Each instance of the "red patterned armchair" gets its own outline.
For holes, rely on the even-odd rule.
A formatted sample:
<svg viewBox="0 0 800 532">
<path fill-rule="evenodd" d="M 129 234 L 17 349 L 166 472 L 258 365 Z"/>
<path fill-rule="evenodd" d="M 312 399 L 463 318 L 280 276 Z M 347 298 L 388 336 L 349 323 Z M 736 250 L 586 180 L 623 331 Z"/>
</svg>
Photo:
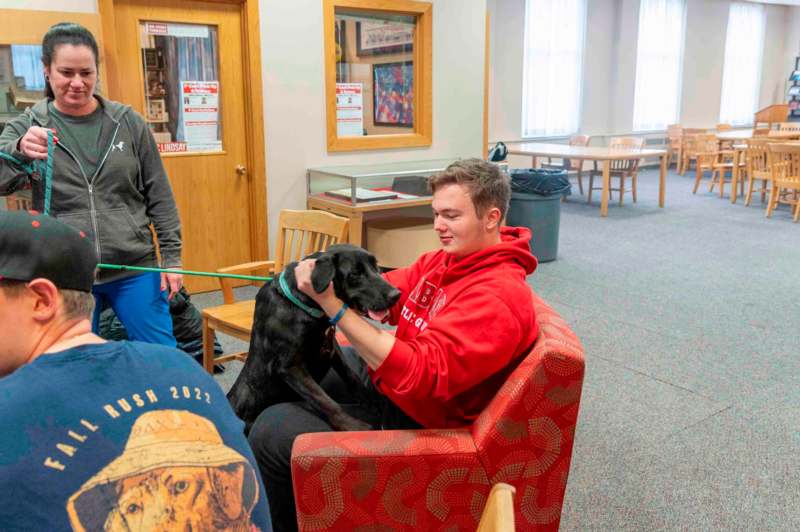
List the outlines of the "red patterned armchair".
<svg viewBox="0 0 800 532">
<path fill-rule="evenodd" d="M 292 474 L 300 531 L 345 530 L 475 530 L 492 485 L 501 481 L 516 487 L 515 517 L 517 530 L 557 530 L 568 476 L 584 372 L 584 355 L 579 340 L 560 316 L 534 293 L 533 299 L 541 332 L 533 348 L 472 426 L 459 429 L 321 433 L 304 434 L 295 440 L 292 455 Z"/>
</svg>

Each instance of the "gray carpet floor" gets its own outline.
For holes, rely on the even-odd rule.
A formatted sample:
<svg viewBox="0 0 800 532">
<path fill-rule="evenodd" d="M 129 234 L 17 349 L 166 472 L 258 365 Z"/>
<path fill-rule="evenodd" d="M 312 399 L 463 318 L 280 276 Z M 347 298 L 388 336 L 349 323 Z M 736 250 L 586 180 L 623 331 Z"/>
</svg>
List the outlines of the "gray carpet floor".
<svg viewBox="0 0 800 532">
<path fill-rule="evenodd" d="M 612 201 L 607 219 L 599 218 L 599 192 L 590 206 L 577 193 L 562 205 L 559 255 L 557 261 L 541 264 L 528 283 L 567 319 L 585 347 L 586 371 L 574 452 L 562 517 L 562 530 L 800 530 L 800 340 L 800 223 L 792 224 L 789 210 L 784 205 L 768 220 L 757 198 L 750 207 L 707 193 L 704 185 L 696 196 L 691 194 L 692 177 L 669 173 L 666 209 L 657 208 L 657 171 L 645 170 L 640 175 L 638 204 L 633 206 L 628 195 L 622 208 Z M 217 379 L 226 390 L 231 385 L 241 365 L 233 363 Z M 193 299 L 200 307 L 220 303 L 219 294 L 194 295 Z M 241 343 L 222 337 L 226 349 L 244 349 Z M 252 287 L 238 290 L 245 297 L 254 295 Z"/>
</svg>

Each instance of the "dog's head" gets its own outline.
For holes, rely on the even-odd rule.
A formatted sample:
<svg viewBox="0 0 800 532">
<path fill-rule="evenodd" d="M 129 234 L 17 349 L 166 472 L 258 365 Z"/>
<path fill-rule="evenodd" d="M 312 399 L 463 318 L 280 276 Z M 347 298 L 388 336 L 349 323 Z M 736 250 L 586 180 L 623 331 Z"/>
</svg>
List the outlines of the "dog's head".
<svg viewBox="0 0 800 532">
<path fill-rule="evenodd" d="M 313 288 L 318 292 L 323 292 L 332 281 L 336 295 L 352 309 L 379 321 L 383 319 L 388 311 L 399 299 L 401 292 L 382 278 L 375 257 L 362 248 L 346 244 L 333 245 L 317 258 L 312 275 Z"/>
<path fill-rule="evenodd" d="M 106 519 L 104 530 L 207 530 L 211 525 L 228 530 L 247 530 L 249 526 L 249 517 L 256 496 L 246 477 L 246 466 L 240 463 L 216 467 L 175 467 L 163 468 L 123 479 L 117 486 L 117 503 Z"/>
</svg>

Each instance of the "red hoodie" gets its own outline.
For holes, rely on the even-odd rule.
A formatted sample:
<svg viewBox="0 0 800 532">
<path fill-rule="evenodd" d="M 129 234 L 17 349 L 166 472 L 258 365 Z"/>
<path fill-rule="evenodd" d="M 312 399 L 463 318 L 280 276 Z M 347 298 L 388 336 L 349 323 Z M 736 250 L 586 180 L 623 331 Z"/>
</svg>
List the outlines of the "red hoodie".
<svg viewBox="0 0 800 532">
<path fill-rule="evenodd" d="M 407 414 L 426 427 L 443 428 L 469 425 L 491 400 L 519 359 L 530 350 L 539 333 L 526 276 L 535 270 L 537 263 L 529 248 L 530 232 L 527 228 L 502 227 L 501 242 L 458 260 L 441 250 L 425 253 L 410 267 L 389 272 L 384 277 L 401 291 L 401 299 L 390 311 L 389 322 L 397 327 L 395 344 L 385 361 L 371 374 L 376 386 Z"/>
</svg>

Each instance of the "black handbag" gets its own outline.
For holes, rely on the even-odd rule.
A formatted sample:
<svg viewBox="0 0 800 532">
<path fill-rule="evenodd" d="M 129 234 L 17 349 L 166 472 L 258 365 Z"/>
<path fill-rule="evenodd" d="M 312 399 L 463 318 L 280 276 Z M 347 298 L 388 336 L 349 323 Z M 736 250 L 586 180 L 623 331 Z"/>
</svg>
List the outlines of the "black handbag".
<svg viewBox="0 0 800 532">
<path fill-rule="evenodd" d="M 492 162 L 497 162 L 504 161 L 508 155 L 508 151 L 506 145 L 502 142 L 497 142 L 493 148 L 489 151 L 488 156 L 488 160 Z"/>
</svg>

